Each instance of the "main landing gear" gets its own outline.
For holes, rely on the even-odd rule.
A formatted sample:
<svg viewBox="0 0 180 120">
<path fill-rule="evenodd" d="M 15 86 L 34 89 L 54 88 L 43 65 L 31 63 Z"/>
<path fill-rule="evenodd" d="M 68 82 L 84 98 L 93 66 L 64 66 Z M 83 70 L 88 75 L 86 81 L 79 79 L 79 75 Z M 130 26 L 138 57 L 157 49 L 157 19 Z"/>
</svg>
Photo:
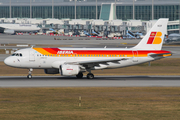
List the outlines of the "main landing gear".
<svg viewBox="0 0 180 120">
<path fill-rule="evenodd" d="M 94 77 L 95 76 L 91 73 L 88 73 L 87 76 L 88 79 L 93 79 Z"/>
<path fill-rule="evenodd" d="M 31 76 L 33 69 L 31 67 L 29 70 L 29 74 L 27 76 L 28 79 L 31 79 L 32 78 L 32 74 Z"/>
<path fill-rule="evenodd" d="M 91 73 L 88 73 L 87 75 L 87 79 L 93 79 L 94 77 L 95 76 Z M 77 75 L 75 76 L 80 79 L 83 78 L 83 73 L 81 72 Z"/>
<path fill-rule="evenodd" d="M 75 76 L 78 78 L 83 78 L 83 73 L 81 72 L 80 71 L 78 75 Z"/>
</svg>

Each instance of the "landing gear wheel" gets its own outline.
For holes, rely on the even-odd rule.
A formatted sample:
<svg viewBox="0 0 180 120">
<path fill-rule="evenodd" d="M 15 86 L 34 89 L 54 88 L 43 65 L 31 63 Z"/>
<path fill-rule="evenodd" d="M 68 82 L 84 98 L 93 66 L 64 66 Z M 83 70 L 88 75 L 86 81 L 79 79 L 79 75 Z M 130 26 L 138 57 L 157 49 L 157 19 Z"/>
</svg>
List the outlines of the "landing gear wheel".
<svg viewBox="0 0 180 120">
<path fill-rule="evenodd" d="M 30 79 L 32 78 L 32 75 L 28 74 L 30 75 L 27 75 L 27 78 Z"/>
<path fill-rule="evenodd" d="M 29 70 L 29 74 L 27 76 L 28 79 L 31 79 L 32 78 L 32 74 L 31 76 L 33 69 L 31 67 Z"/>
<path fill-rule="evenodd" d="M 87 76 L 88 79 L 93 79 L 94 77 L 95 76 L 91 73 L 88 73 Z"/>
<path fill-rule="evenodd" d="M 75 76 L 78 78 L 83 78 L 83 73 L 81 72 L 77 75 Z"/>
</svg>

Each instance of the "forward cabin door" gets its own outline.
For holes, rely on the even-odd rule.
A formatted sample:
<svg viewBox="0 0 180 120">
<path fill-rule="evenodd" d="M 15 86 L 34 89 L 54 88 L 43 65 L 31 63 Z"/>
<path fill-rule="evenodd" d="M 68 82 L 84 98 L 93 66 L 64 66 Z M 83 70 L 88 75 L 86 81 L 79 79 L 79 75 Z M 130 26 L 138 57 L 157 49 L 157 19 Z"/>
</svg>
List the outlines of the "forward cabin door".
<svg viewBox="0 0 180 120">
<path fill-rule="evenodd" d="M 34 60 L 35 62 L 35 51 L 31 50 L 29 52 L 29 61 L 33 62 Z"/>
<path fill-rule="evenodd" d="M 139 51 L 135 50 L 133 52 L 132 50 L 133 56 L 133 62 L 138 62 L 138 52 Z"/>
</svg>

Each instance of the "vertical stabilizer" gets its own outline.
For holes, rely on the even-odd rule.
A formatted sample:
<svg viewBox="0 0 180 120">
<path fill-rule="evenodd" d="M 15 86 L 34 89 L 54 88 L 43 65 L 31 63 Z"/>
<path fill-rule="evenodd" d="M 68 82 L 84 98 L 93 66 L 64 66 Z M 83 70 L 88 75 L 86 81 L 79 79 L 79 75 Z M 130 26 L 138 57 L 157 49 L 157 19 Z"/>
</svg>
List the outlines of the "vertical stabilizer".
<svg viewBox="0 0 180 120">
<path fill-rule="evenodd" d="M 168 18 L 162 18 L 158 20 L 155 24 L 149 31 L 145 36 L 133 49 L 151 50 L 161 50 L 163 42 L 164 37 L 166 32 L 167 32 L 167 28 Z"/>
</svg>

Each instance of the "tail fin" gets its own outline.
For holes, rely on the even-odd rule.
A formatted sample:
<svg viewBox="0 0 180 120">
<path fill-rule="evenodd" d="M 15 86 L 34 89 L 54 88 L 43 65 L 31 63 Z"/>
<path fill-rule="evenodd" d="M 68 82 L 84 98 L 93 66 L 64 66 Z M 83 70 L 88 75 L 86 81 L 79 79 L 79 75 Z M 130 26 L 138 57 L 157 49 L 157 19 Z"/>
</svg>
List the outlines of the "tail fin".
<svg viewBox="0 0 180 120">
<path fill-rule="evenodd" d="M 161 50 L 163 42 L 164 36 L 167 30 L 167 28 L 168 18 L 162 18 L 158 20 L 155 24 L 144 37 L 133 49 L 137 49 L 150 50 Z"/>
</svg>

